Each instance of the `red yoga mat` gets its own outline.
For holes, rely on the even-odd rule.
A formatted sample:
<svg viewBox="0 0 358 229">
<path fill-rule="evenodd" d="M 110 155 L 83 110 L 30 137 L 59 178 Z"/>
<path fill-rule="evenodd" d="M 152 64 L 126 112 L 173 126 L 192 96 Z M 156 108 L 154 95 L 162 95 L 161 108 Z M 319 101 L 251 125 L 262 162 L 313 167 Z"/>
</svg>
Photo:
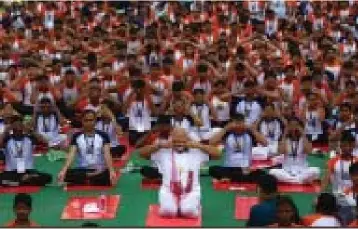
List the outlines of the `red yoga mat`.
<svg viewBox="0 0 358 229">
<path fill-rule="evenodd" d="M 219 181 L 213 180 L 213 188 L 218 191 L 249 191 L 251 192 L 256 191 L 257 187 L 257 185 L 252 183 L 235 183 L 228 181 Z"/>
<path fill-rule="evenodd" d="M 159 189 L 161 184 L 161 180 L 155 179 L 142 179 L 141 184 L 141 188 L 144 189 L 155 189 L 153 190 Z"/>
<path fill-rule="evenodd" d="M 32 193 L 39 192 L 41 188 L 40 186 L 19 186 L 17 187 L 0 187 L 0 193 L 4 194 L 5 193 Z"/>
<path fill-rule="evenodd" d="M 146 221 L 146 227 L 201 227 L 201 220 L 202 222 L 201 216 L 201 212 L 199 217 L 197 218 L 165 218 L 160 216 L 159 213 L 159 205 L 150 205 Z"/>
<path fill-rule="evenodd" d="M 95 213 L 83 213 L 82 208 L 85 204 L 94 203 L 99 203 L 98 197 L 71 197 L 68 201 L 61 215 L 61 219 L 70 220 L 77 220 L 110 219 L 115 219 L 117 210 L 120 203 L 120 195 L 106 195 L 106 202 L 105 210 L 101 212 Z"/>
<path fill-rule="evenodd" d="M 245 220 L 249 219 L 249 216 L 251 207 L 257 204 L 258 204 L 258 198 L 256 197 L 250 197 L 236 196 L 235 205 L 235 219 L 241 220 Z"/>
<path fill-rule="evenodd" d="M 316 182 L 312 184 L 295 184 L 279 183 L 278 188 L 279 192 L 287 192 L 291 193 L 295 192 L 300 193 L 298 192 L 305 193 L 319 193 L 321 190 L 321 186 L 319 182 Z"/>
</svg>

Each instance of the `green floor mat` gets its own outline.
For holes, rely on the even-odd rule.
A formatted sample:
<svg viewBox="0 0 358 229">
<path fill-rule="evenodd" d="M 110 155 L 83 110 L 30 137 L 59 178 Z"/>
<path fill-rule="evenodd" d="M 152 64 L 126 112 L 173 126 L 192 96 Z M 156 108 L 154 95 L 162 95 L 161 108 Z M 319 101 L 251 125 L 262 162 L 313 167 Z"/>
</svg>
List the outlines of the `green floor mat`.
<svg viewBox="0 0 358 229">
<path fill-rule="evenodd" d="M 65 204 L 68 198 L 75 195 L 95 195 L 101 192 L 78 192 L 72 193 L 64 192 L 61 187 L 56 187 L 56 179 L 58 171 L 62 168 L 64 161 L 49 162 L 45 156 L 36 157 L 36 167 L 41 171 L 46 171 L 54 176 L 53 187 L 48 187 L 44 188 L 38 193 L 32 194 L 34 200 L 33 207 L 32 219 L 42 226 L 53 227 L 76 227 L 81 225 L 85 221 L 71 220 L 61 220 L 60 217 Z M 121 195 L 121 201 L 120 206 L 117 212 L 117 217 L 113 220 L 100 220 L 96 221 L 100 226 L 117 227 L 144 227 L 145 223 L 149 204 L 157 203 L 157 191 L 153 190 L 142 190 L 140 187 L 141 177 L 139 173 L 129 173 L 122 175 L 116 187 L 108 192 Z M 216 191 L 212 189 L 211 178 L 207 176 L 201 177 L 202 195 L 202 225 L 206 227 L 237 227 L 246 225 L 244 221 L 239 221 L 234 219 L 234 208 L 236 192 L 230 192 Z M 0 225 L 4 224 L 13 218 L 12 206 L 13 194 L 0 194 L 0 207 L 1 211 L 0 218 Z M 299 209 L 301 215 L 309 214 L 312 210 L 312 202 L 316 195 L 312 194 L 300 194 L 290 194 L 293 198 Z M 318 166 L 324 169 L 327 158 L 322 158 L 310 155 L 309 160 L 311 166 Z M 131 157 L 135 164 L 146 165 L 150 165 L 150 162 L 141 159 L 134 153 Z M 209 165 L 221 164 L 222 160 L 209 162 Z"/>
</svg>

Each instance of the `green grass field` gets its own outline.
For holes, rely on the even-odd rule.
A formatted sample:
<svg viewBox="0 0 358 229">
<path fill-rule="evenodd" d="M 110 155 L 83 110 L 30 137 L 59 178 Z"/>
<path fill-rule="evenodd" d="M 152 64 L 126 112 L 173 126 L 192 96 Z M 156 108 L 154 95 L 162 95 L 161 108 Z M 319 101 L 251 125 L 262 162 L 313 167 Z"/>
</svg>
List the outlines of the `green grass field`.
<svg viewBox="0 0 358 229">
<path fill-rule="evenodd" d="M 112 190 L 108 191 L 109 194 L 117 194 L 121 195 L 121 202 L 117 212 L 117 217 L 113 220 L 100 220 L 96 221 L 100 226 L 113 227 L 144 227 L 148 210 L 148 206 L 157 202 L 157 191 L 153 190 L 142 190 L 140 186 L 141 178 L 140 173 L 131 173 L 122 175 L 116 187 Z M 60 217 L 66 202 L 70 196 L 83 195 L 97 195 L 101 192 L 64 192 L 62 188 L 54 186 L 43 188 L 40 192 L 32 194 L 34 200 L 33 205 L 33 211 L 31 218 L 36 222 L 42 226 L 51 227 L 78 227 L 84 222 L 80 220 L 61 220 Z M 215 191 L 211 185 L 211 178 L 207 176 L 201 176 L 202 194 L 202 227 L 237 227 L 246 225 L 244 221 L 239 221 L 234 219 L 234 210 L 235 196 L 239 192 L 227 191 L 229 192 Z M 0 218 L 0 226 L 13 219 L 12 203 L 14 194 L 0 194 L 0 207 L 1 211 Z M 312 194 L 298 193 L 293 193 L 292 196 L 299 209 L 301 215 L 305 215 L 311 212 L 313 200 L 316 195 Z M 39 170 L 51 173 L 56 178 L 58 172 L 63 165 L 63 161 L 49 162 L 45 156 L 36 157 L 36 166 Z M 310 155 L 309 160 L 311 165 L 324 168 L 326 159 Z M 147 162 L 137 158 L 139 157 L 134 152 L 130 159 L 145 165 Z M 211 165 L 221 163 L 220 161 L 209 162 Z M 246 193 L 244 194 L 255 195 L 255 193 Z M 54 184 L 56 183 L 54 178 Z"/>
</svg>

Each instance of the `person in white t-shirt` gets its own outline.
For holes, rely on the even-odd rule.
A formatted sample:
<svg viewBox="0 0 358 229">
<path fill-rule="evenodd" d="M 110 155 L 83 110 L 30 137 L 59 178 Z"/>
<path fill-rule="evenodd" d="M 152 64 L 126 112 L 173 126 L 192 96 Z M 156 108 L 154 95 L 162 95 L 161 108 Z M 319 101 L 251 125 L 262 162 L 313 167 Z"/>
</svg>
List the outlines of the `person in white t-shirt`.
<svg viewBox="0 0 358 229">
<path fill-rule="evenodd" d="M 287 129 L 281 140 L 279 144 L 278 151 L 279 153 L 284 155 L 283 163 L 282 169 L 271 169 L 269 173 L 277 178 L 280 182 L 300 184 L 309 183 L 319 179 L 320 173 L 320 168 L 316 167 L 309 167 L 307 159 L 307 155 L 312 151 L 312 145 L 308 140 L 304 133 L 304 127 L 302 122 L 297 118 L 293 117 L 287 121 Z"/>
<path fill-rule="evenodd" d="M 156 163 L 163 178 L 162 184 L 159 191 L 159 202 L 160 208 L 159 212 L 162 217 L 176 217 L 178 216 L 190 218 L 195 218 L 199 216 L 200 212 L 200 204 L 201 192 L 199 179 L 200 171 L 200 167 L 202 163 L 207 162 L 211 158 L 217 158 L 220 156 L 220 152 L 217 148 L 190 141 L 185 130 L 181 128 L 175 128 L 171 133 L 171 139 L 166 143 L 160 143 L 153 145 L 148 149 L 148 147 L 144 150 L 139 150 L 140 155 L 144 158 L 150 159 Z"/>
<path fill-rule="evenodd" d="M 278 154 L 278 148 L 279 142 L 282 138 L 284 133 L 285 128 L 285 124 L 283 119 L 275 107 L 274 103 L 266 104 L 264 111 L 261 116 L 257 123 L 256 128 L 258 132 L 264 136 L 268 143 L 267 147 L 260 145 L 253 148 L 253 158 L 257 160 L 261 160 L 261 159 L 265 160 L 269 158 Z"/>
<path fill-rule="evenodd" d="M 223 166 L 211 166 L 209 169 L 209 173 L 214 179 L 223 181 L 225 180 L 229 180 L 233 182 L 247 182 L 252 183 L 257 182 L 258 178 L 266 172 L 259 169 L 252 168 L 252 147 L 258 143 L 266 147 L 267 143 L 266 138 L 254 128 L 245 124 L 245 116 L 242 114 L 236 114 L 232 115 L 232 121 L 223 128 L 220 132 L 216 134 L 209 140 L 209 144 L 214 145 L 222 143 L 224 146 L 224 162 Z"/>
</svg>

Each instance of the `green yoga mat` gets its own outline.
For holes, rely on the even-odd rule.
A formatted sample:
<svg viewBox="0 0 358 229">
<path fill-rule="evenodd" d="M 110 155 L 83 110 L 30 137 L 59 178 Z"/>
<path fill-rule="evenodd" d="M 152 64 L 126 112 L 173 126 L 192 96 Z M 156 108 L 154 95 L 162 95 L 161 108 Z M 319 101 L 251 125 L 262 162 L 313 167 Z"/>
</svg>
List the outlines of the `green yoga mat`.
<svg viewBox="0 0 358 229">
<path fill-rule="evenodd" d="M 64 164 L 63 160 L 49 162 L 47 156 L 42 156 L 35 159 L 36 168 L 41 171 L 48 172 L 54 176 L 53 186 L 42 188 L 40 192 L 33 194 L 33 211 L 30 217 L 41 226 L 54 227 L 79 227 L 84 221 L 61 220 L 60 217 L 63 209 L 68 198 L 75 195 L 99 195 L 101 192 L 78 192 L 72 193 L 68 192 L 64 192 L 62 188 L 55 185 L 57 174 Z M 149 205 L 154 204 L 158 202 L 157 190 L 142 190 L 140 186 L 141 178 L 140 173 L 127 173 L 122 175 L 118 183 L 115 188 L 107 192 L 108 193 L 121 195 L 121 202 L 117 212 L 117 217 L 112 220 L 99 220 L 95 222 L 104 227 L 144 227 Z M 211 178 L 207 176 L 201 176 L 202 198 L 202 226 L 207 227 L 239 227 L 245 225 L 245 221 L 239 221 L 234 218 L 234 212 L 235 196 L 239 193 L 235 192 L 216 191 L 212 189 Z M 15 194 L 0 194 L 0 207 L 1 211 L 0 218 L 0 226 L 13 219 L 12 201 Z M 300 214 L 304 215 L 312 212 L 312 204 L 316 194 L 295 193 L 297 194 L 289 194 L 294 200 L 299 209 Z M 310 156 L 309 161 L 312 166 L 318 166 L 324 169 L 327 158 L 322 158 L 314 156 Z M 135 160 L 135 164 L 146 165 L 150 164 L 150 162 L 140 159 L 136 153 L 132 153 L 131 160 Z M 222 160 L 208 162 L 210 165 L 221 164 Z M 249 195 L 255 195 L 255 193 L 245 193 Z"/>
</svg>

